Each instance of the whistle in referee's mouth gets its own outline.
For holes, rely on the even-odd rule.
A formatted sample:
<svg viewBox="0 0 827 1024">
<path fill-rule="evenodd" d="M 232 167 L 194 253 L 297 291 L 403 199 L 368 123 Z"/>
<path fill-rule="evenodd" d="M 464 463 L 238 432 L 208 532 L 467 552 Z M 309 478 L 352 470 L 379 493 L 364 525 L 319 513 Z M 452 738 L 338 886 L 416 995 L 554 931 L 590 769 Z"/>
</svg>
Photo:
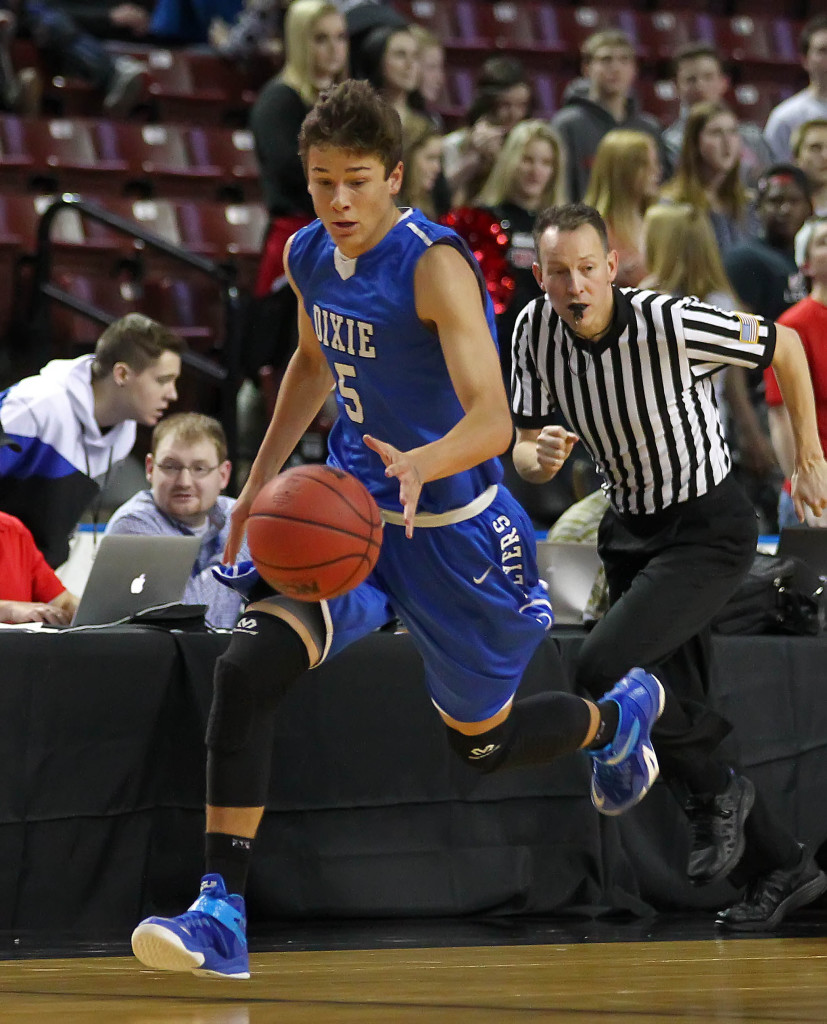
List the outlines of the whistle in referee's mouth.
<svg viewBox="0 0 827 1024">
<path fill-rule="evenodd" d="M 587 306 L 583 303 L 570 303 L 568 308 L 570 309 L 574 317 L 575 321 L 579 323 L 583 319 Z"/>
</svg>

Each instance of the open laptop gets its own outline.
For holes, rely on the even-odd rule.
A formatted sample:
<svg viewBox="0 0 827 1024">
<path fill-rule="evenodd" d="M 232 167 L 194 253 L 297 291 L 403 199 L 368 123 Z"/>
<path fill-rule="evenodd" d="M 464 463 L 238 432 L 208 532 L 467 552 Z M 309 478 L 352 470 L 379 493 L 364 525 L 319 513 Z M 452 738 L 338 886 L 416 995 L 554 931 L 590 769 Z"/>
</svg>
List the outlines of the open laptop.
<svg viewBox="0 0 827 1024">
<path fill-rule="evenodd" d="M 537 541 L 537 548 L 539 575 L 547 584 L 556 624 L 565 625 L 583 625 L 582 614 L 592 590 L 601 562 L 594 545 L 559 541 Z"/>
<path fill-rule="evenodd" d="M 102 538 L 77 610 L 72 623 L 73 627 L 105 624 L 124 620 L 145 609 L 180 601 L 188 581 L 200 547 L 200 538 L 196 536 L 148 536 L 113 534 Z"/>
<path fill-rule="evenodd" d="M 777 554 L 782 557 L 796 557 L 806 564 L 819 576 L 827 578 L 827 529 L 823 528 L 802 526 L 800 527 L 783 527 L 780 533 Z"/>
</svg>

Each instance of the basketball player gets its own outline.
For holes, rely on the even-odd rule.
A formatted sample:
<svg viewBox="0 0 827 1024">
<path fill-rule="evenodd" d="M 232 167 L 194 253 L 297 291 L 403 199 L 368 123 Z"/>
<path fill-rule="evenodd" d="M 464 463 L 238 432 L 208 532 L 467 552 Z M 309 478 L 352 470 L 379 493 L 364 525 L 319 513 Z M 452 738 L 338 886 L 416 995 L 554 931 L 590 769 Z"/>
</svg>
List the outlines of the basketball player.
<svg viewBox="0 0 827 1024">
<path fill-rule="evenodd" d="M 827 468 L 818 436 L 812 387 L 803 348 L 796 332 L 756 316 L 723 312 L 694 299 L 614 287 L 618 255 L 609 249 L 605 224 L 596 210 L 581 203 L 544 210 L 535 224 L 536 277 L 546 295 L 530 303 L 518 318 L 513 340 L 512 409 L 518 427 L 513 462 L 523 478 L 540 484 L 555 476 L 579 435 L 602 472 L 610 504 L 599 525 L 598 548 L 606 571 L 611 607 L 585 640 L 578 659 L 576 690 L 598 696 L 634 664 L 657 672 L 667 692 L 665 710 L 653 733 L 663 777 L 681 797 L 694 835 L 686 872 L 696 885 L 726 878 L 748 886 L 741 902 L 717 915 L 720 926 L 742 930 L 774 929 L 784 916 L 827 890 L 827 877 L 794 839 L 774 823 L 750 780 L 732 771 L 716 749 L 732 726 L 708 708 L 710 620 L 733 594 L 754 560 L 757 537 L 755 510 L 730 472 L 731 458 L 718 415 L 711 375 L 728 364 L 759 368 L 772 364 L 789 410 L 796 447 L 792 497 L 800 520 L 808 506 L 817 517 L 827 515 Z M 558 408 L 576 434 L 551 423 Z"/>
<path fill-rule="evenodd" d="M 382 551 L 372 577 L 348 594 L 316 605 L 273 595 L 249 604 L 216 668 L 213 703 L 208 730 L 206 873 L 198 900 L 180 918 L 149 918 L 133 932 L 133 951 L 149 967 L 248 977 L 243 894 L 253 838 L 261 820 L 268 787 L 275 710 L 288 688 L 303 673 L 396 616 L 404 621 L 424 660 L 426 684 L 456 754 L 480 771 L 545 762 L 581 748 L 593 755 L 592 800 L 605 813 L 618 814 L 644 797 L 659 770 L 647 736 L 662 707 L 662 687 L 651 674 L 632 668 L 597 704 L 560 691 L 514 700 L 522 674 L 553 618 L 538 576 L 531 521 L 502 485 L 498 456 L 510 442 L 511 422 L 495 344 L 492 306 L 473 256 L 454 232 L 428 221 L 418 210 L 401 210 L 393 203 L 402 181 L 400 120 L 396 113 L 366 82 L 344 82 L 310 111 L 301 129 L 300 148 L 318 221 L 295 233 L 285 249 L 285 265 L 299 299 L 299 346 L 289 364 L 268 431 L 232 515 L 224 562 L 234 562 L 254 495 L 280 470 L 334 385 L 340 415 L 329 437 L 330 463 L 357 475 L 377 499 L 385 521 Z"/>
</svg>

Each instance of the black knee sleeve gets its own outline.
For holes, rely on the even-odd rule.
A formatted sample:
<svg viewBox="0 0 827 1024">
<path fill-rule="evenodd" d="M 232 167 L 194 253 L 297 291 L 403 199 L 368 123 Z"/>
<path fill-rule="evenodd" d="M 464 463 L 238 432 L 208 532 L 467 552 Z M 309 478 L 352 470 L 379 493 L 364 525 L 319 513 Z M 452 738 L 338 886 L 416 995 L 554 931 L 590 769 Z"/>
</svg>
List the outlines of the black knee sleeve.
<svg viewBox="0 0 827 1024">
<path fill-rule="evenodd" d="M 481 734 L 473 735 L 466 735 L 446 725 L 449 745 L 465 762 L 482 774 L 490 773 L 497 769 L 507 754 L 510 746 L 512 734 L 511 718 Z"/>
<path fill-rule="evenodd" d="M 309 657 L 303 640 L 285 621 L 265 612 L 245 612 L 233 632 L 229 647 L 217 661 L 214 678 L 213 699 L 206 734 L 208 752 L 207 801 L 210 805 L 235 807 L 263 806 L 266 798 L 274 728 L 274 712 L 289 688 L 309 668 Z"/>
</svg>

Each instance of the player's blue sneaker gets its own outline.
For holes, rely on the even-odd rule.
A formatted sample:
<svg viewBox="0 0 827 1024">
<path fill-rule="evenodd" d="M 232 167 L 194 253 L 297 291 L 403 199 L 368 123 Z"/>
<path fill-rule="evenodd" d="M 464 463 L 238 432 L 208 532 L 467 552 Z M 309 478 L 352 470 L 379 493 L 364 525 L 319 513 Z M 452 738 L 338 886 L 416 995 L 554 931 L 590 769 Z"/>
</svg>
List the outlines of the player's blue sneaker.
<svg viewBox="0 0 827 1024">
<path fill-rule="evenodd" d="M 132 948 L 135 955 L 145 966 L 158 970 L 189 971 L 197 975 L 207 975 L 241 979 L 250 978 L 246 936 L 246 916 L 244 900 L 241 895 L 228 895 L 223 878 L 218 874 L 208 874 L 203 877 L 199 896 L 188 911 L 174 918 L 150 917 L 141 922 L 132 933 Z"/>
<path fill-rule="evenodd" d="M 593 771 L 591 787 L 591 799 L 597 810 L 606 815 L 619 815 L 642 800 L 659 774 L 658 761 L 650 739 L 651 730 L 664 708 L 665 692 L 657 678 L 640 668 L 634 668 L 597 702 L 615 701 L 619 708 L 619 723 L 613 740 L 606 747 L 590 752 L 593 759 Z"/>
</svg>

